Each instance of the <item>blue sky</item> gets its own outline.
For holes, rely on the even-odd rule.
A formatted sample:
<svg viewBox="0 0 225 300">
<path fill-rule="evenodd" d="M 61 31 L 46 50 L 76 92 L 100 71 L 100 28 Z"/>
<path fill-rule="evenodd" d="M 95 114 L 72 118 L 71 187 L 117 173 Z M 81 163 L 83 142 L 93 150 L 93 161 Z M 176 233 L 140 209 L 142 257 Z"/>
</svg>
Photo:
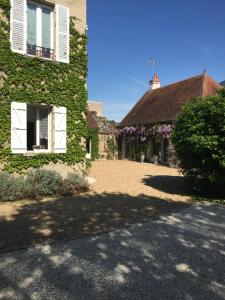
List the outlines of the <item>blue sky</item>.
<svg viewBox="0 0 225 300">
<path fill-rule="evenodd" d="M 149 58 L 154 57 L 156 61 L 156 69 L 161 81 L 161 85 L 165 85 L 202 73 L 205 68 L 209 75 L 219 82 L 225 80 L 225 0 L 219 0 L 194 0 L 159 0 L 155 1 L 147 0 L 88 0 L 88 39 L 89 73 L 88 83 L 89 95 L 89 100 L 98 100 L 104 102 L 104 112 L 108 118 L 120 121 L 146 91 L 153 72 L 151 67 L 148 63 Z"/>
</svg>

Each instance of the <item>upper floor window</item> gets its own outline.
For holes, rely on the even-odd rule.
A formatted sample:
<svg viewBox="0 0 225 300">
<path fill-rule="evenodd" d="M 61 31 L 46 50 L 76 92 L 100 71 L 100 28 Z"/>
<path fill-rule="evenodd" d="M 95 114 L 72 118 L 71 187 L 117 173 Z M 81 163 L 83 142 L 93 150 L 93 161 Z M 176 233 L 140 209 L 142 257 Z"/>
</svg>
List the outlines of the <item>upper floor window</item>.
<svg viewBox="0 0 225 300">
<path fill-rule="evenodd" d="M 15 0 L 11 0 L 10 29 L 10 38 L 12 51 L 23 54 L 31 55 L 47 59 L 54 59 L 60 62 L 69 63 L 69 8 L 63 6 L 58 4 L 54 6 L 43 4 L 39 1 Z"/>
<path fill-rule="evenodd" d="M 50 59 L 53 59 L 54 57 L 53 25 L 53 10 L 52 6 L 42 5 L 32 2 L 28 2 L 27 5 L 27 54 Z"/>
</svg>

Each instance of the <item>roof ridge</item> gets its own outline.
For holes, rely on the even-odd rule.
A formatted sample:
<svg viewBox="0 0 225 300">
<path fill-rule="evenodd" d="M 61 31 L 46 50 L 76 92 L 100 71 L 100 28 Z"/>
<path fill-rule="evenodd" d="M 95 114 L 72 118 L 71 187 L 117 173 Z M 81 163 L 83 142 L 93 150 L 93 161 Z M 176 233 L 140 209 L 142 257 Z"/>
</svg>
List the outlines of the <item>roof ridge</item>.
<svg viewBox="0 0 225 300">
<path fill-rule="evenodd" d="M 215 94 L 220 85 L 212 78 L 206 74 L 201 73 L 200 75 L 193 76 L 176 82 L 154 90 L 147 90 L 141 98 L 136 103 L 133 107 L 126 115 L 122 120 L 119 125 L 121 127 L 133 125 L 133 124 L 148 123 L 165 122 L 165 120 L 174 120 L 176 116 L 179 112 L 182 105 L 193 98 L 201 97 L 205 94 Z"/>
<path fill-rule="evenodd" d="M 164 88 L 178 84 L 182 82 L 186 81 L 199 77 L 203 77 L 204 75 L 205 74 L 200 74 L 195 76 L 194 76 L 181 80 L 179 80 L 173 83 L 169 84 L 166 85 L 161 87 L 154 90 L 149 91 L 151 92 L 152 92 L 156 91 L 160 89 L 160 90 Z M 147 94 L 148 92 L 148 91 L 146 92 Z M 207 76 L 209 77 L 208 74 Z"/>
</svg>

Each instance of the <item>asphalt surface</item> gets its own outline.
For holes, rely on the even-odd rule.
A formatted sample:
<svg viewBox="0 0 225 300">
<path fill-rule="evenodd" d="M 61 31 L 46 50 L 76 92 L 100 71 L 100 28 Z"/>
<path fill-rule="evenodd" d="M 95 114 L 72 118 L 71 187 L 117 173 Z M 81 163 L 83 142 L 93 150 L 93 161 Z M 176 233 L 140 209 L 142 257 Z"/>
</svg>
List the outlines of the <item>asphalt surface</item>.
<svg viewBox="0 0 225 300">
<path fill-rule="evenodd" d="M 0 299 L 127 299 L 225 299 L 225 206 L 212 205 L 206 204 L 196 204 L 177 213 L 141 224 L 136 224 L 127 229 L 117 231 L 89 238 L 58 242 L 48 245 L 22 250 L 13 251 L 0 254 Z"/>
</svg>

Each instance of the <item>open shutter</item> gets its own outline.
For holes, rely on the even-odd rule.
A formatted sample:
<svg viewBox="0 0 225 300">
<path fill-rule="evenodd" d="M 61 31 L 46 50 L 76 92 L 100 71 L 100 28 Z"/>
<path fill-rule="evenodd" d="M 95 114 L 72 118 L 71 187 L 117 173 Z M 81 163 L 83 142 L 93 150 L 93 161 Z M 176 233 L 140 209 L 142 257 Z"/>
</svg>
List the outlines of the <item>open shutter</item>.
<svg viewBox="0 0 225 300">
<path fill-rule="evenodd" d="M 12 153 L 25 153 L 27 150 L 27 107 L 26 103 L 11 102 L 11 147 Z"/>
<path fill-rule="evenodd" d="M 69 16 L 70 18 L 69 8 L 62 6 L 57 4 L 56 7 L 56 60 L 60 62 L 69 63 Z"/>
<path fill-rule="evenodd" d="M 54 107 L 54 152 L 57 153 L 66 153 L 67 135 L 67 111 L 65 107 Z"/>
<path fill-rule="evenodd" d="M 25 54 L 26 52 L 26 26 L 27 28 L 26 21 L 26 0 L 11 0 L 10 24 L 10 34 L 11 50 L 18 53 Z"/>
</svg>

